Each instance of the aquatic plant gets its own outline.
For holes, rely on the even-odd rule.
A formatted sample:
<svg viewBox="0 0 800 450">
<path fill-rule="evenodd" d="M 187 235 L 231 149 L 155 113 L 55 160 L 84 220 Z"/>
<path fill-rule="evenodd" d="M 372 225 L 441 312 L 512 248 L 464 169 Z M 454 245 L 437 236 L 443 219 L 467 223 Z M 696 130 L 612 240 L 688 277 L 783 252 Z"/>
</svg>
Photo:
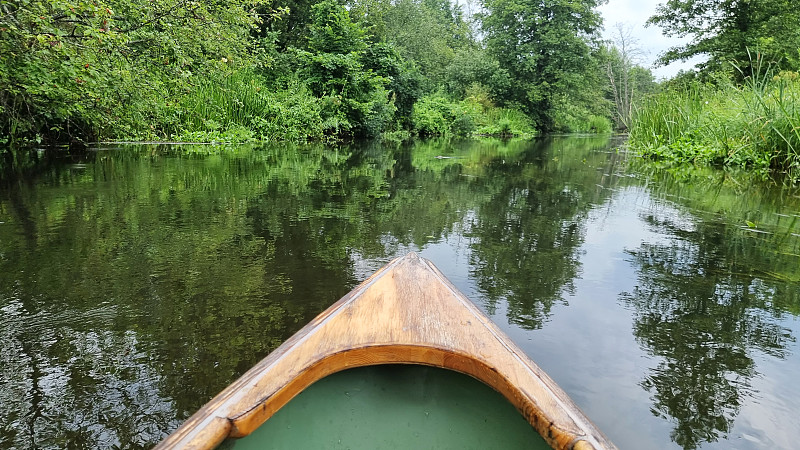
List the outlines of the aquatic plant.
<svg viewBox="0 0 800 450">
<path fill-rule="evenodd" d="M 751 64 L 752 73 L 744 78 L 744 83 L 738 85 L 726 80 L 718 80 L 714 85 L 694 83 L 678 88 L 673 88 L 642 100 L 635 107 L 630 136 L 631 146 L 647 157 L 675 161 L 747 167 L 757 170 L 779 170 L 788 172 L 793 180 L 800 180 L 800 83 L 797 72 L 781 72 L 776 74 L 757 55 Z"/>
</svg>

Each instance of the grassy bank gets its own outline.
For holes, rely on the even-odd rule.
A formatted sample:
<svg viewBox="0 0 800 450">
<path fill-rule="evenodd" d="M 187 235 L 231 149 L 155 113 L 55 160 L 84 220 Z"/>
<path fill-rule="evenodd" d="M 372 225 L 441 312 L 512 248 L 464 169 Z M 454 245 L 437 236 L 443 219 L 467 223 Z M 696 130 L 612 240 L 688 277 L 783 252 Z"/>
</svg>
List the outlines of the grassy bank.
<svg viewBox="0 0 800 450">
<path fill-rule="evenodd" d="M 218 142 L 340 140 L 381 136 L 396 140 L 415 135 L 527 136 L 539 132 L 609 132 L 613 114 L 602 69 L 613 59 L 613 53 L 594 51 L 590 29 L 596 25 L 586 9 L 587 25 L 562 27 L 559 40 L 573 57 L 519 65 L 519 61 L 533 56 L 528 50 L 512 58 L 505 47 L 505 28 L 494 22 L 488 28 L 500 27 L 485 42 L 476 34 L 481 18 L 467 18 L 456 3 L 414 1 L 376 5 L 331 0 L 269 3 L 244 1 L 175 3 L 168 0 L 47 0 L 10 5 L 0 16 L 0 150 L 113 140 Z M 558 19 L 570 24 L 576 15 L 566 14 Z"/>
<path fill-rule="evenodd" d="M 487 94 L 478 89 L 473 89 L 467 93 L 467 97 L 462 100 L 453 100 L 442 94 L 434 94 L 421 98 L 414 106 L 412 117 L 413 128 L 415 133 L 424 136 L 469 135 L 488 136 L 533 136 L 535 132 L 532 121 L 527 115 L 514 108 L 502 108 L 495 106 Z"/>
<path fill-rule="evenodd" d="M 782 72 L 774 75 L 768 70 L 757 70 L 739 86 L 724 80 L 713 85 L 695 84 L 671 88 L 641 101 L 635 110 L 630 135 L 630 145 L 647 157 L 678 162 L 746 167 L 756 170 L 774 170 L 787 172 L 794 181 L 800 180 L 800 80 L 796 72 Z"/>
<path fill-rule="evenodd" d="M 184 142 L 316 141 L 334 139 L 341 136 L 342 119 L 337 107 L 340 100 L 333 96 L 316 97 L 304 83 L 296 79 L 276 85 L 261 75 L 243 71 L 219 80 L 198 80 L 192 89 L 172 106 L 173 121 L 160 124 L 159 138 Z M 388 139 L 394 139 L 398 136 L 518 136 L 527 137 L 536 134 L 531 119 L 517 109 L 496 107 L 486 95 L 477 92 L 461 100 L 442 94 L 434 94 L 423 97 L 413 104 L 410 123 L 404 129 L 398 124 L 388 124 L 377 131 Z M 392 102 L 387 103 L 389 109 L 396 108 Z"/>
</svg>

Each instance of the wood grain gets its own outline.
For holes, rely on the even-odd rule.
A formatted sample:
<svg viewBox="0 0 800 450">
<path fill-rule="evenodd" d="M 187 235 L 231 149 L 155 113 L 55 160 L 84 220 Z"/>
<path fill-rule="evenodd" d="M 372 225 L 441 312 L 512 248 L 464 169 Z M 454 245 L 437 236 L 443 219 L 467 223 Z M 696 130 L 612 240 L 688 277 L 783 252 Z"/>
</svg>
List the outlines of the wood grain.
<svg viewBox="0 0 800 450">
<path fill-rule="evenodd" d="M 306 387 L 327 375 L 350 368 L 382 364 L 419 364 L 449 369 L 472 376 L 497 390 L 513 404 L 554 449 L 612 449 L 616 448 L 591 422 L 559 387 L 428 261 L 411 253 L 391 262 L 317 317 L 286 342 L 210 401 L 156 448 L 213 448 L 228 437 L 240 437 L 248 435 Z"/>
</svg>

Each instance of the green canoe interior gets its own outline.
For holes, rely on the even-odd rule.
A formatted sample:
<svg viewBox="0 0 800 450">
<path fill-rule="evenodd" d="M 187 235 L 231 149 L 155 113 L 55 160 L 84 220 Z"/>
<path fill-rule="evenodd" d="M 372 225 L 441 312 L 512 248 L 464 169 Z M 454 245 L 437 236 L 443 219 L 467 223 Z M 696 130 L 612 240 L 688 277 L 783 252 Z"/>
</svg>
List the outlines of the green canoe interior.
<svg viewBox="0 0 800 450">
<path fill-rule="evenodd" d="M 550 449 L 548 445 L 509 402 L 493 389 L 468 376 L 449 370 L 413 365 L 382 365 L 345 370 L 321 379 L 304 390 L 249 436 L 226 441 L 220 448 L 251 449 L 376 449 L 421 448 L 454 449 L 476 448 L 519 449 Z"/>
</svg>

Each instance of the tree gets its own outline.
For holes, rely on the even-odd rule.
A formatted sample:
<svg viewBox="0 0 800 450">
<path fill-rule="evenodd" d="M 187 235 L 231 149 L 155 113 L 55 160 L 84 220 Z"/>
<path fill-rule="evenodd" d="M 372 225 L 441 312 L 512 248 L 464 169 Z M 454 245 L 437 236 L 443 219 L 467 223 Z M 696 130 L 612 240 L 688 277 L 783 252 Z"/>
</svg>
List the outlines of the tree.
<svg viewBox="0 0 800 450">
<path fill-rule="evenodd" d="M 484 49 L 475 47 L 457 52 L 453 61 L 447 68 L 447 87 L 450 94 L 463 98 L 467 96 L 468 91 L 478 85 L 485 89 L 493 102 L 510 96 L 513 84 L 512 80 L 507 70 L 501 67 L 498 61 Z"/>
<path fill-rule="evenodd" d="M 751 54 L 760 53 L 785 68 L 797 69 L 800 44 L 800 10 L 793 0 L 668 0 L 657 8 L 657 13 L 648 19 L 648 24 L 662 27 L 666 36 L 693 37 L 689 43 L 671 48 L 658 59 L 662 65 L 675 61 L 683 61 L 698 55 L 707 55 L 709 60 L 699 66 L 704 69 L 713 70 L 722 68 L 728 63 L 734 62 L 742 71 L 744 76 L 750 75 L 751 65 Z"/>
<path fill-rule="evenodd" d="M 364 67 L 365 53 L 368 47 L 365 32 L 360 25 L 351 21 L 348 11 L 334 0 L 325 0 L 312 7 L 312 22 L 309 29 L 307 51 L 297 50 L 301 78 L 306 81 L 314 94 L 324 100 L 327 126 L 333 133 L 366 136 L 377 135 L 394 115 L 395 109 L 385 88 L 389 80 L 376 74 Z"/>
<path fill-rule="evenodd" d="M 392 45 L 401 57 L 418 68 L 423 78 L 423 89 L 429 92 L 442 87 L 445 83 L 448 67 L 456 58 L 456 52 L 475 45 L 468 24 L 464 21 L 460 8 L 452 4 L 447 0 L 398 0 L 394 2 L 383 0 L 352 0 L 351 5 L 351 15 L 373 34 L 372 40 L 376 42 L 386 42 Z"/>
<path fill-rule="evenodd" d="M 424 79 L 416 68 L 408 61 L 403 60 L 394 46 L 387 43 L 379 43 L 368 46 L 362 58 L 362 63 L 365 69 L 370 70 L 377 75 L 389 80 L 387 86 L 396 108 L 395 116 L 399 125 L 407 128 L 411 126 L 411 116 L 414 105 L 422 95 L 422 84 Z"/>
<path fill-rule="evenodd" d="M 618 129 L 627 129 L 630 125 L 631 116 L 634 99 L 640 96 L 643 92 L 651 90 L 655 84 L 652 74 L 649 70 L 639 66 L 638 63 L 642 53 L 631 33 L 631 28 L 617 22 L 615 26 L 614 43 L 607 48 L 606 63 L 606 72 L 612 97 L 614 102 L 615 113 L 614 118 L 615 124 Z"/>
<path fill-rule="evenodd" d="M 175 2 L 171 0 L 98 0 L 36 1 L 24 0 L 17 2 L 0 2 L 0 140 L 36 136 L 52 137 L 62 134 L 92 138 L 103 137 L 109 128 L 118 128 L 133 120 L 146 125 L 158 110 L 151 105 L 182 91 L 191 75 L 246 63 L 249 31 L 259 20 L 249 6 L 260 2 L 247 0 L 227 2 Z"/>
<path fill-rule="evenodd" d="M 586 89 L 584 80 L 591 67 L 591 46 L 601 24 L 601 17 L 595 9 L 603 0 L 483 0 L 485 12 L 481 17 L 485 39 L 489 50 L 517 83 L 518 88 L 512 98 L 506 100 L 520 103 L 542 129 L 551 129 L 555 123 L 554 109 L 560 100 L 571 97 L 572 92 Z"/>
<path fill-rule="evenodd" d="M 258 29 L 253 31 L 253 37 L 257 39 L 268 38 L 274 41 L 274 45 L 277 50 L 282 52 L 292 47 L 302 47 L 305 41 L 307 30 L 311 17 L 311 9 L 317 0 L 274 0 L 268 5 L 261 6 L 256 10 L 264 19 L 259 25 Z"/>
</svg>

